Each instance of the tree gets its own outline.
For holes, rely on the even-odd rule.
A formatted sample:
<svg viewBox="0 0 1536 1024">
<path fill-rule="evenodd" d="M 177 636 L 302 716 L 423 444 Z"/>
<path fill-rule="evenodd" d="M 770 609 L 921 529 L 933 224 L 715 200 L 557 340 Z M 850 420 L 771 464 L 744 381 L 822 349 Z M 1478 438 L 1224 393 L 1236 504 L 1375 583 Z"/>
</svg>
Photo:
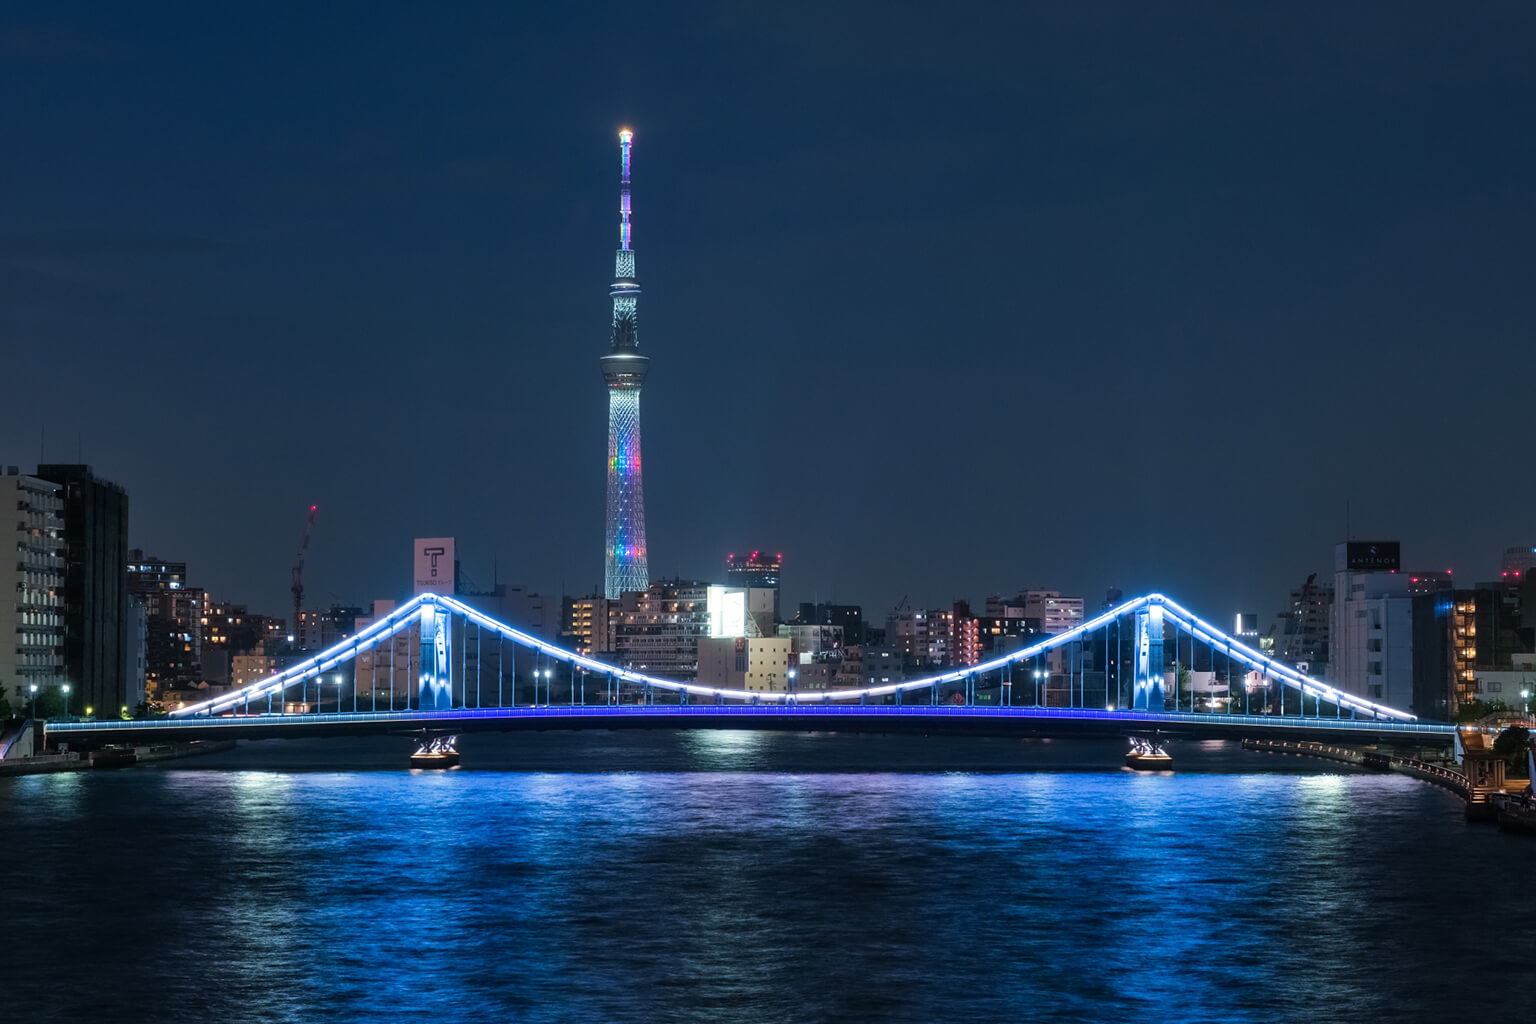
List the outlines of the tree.
<svg viewBox="0 0 1536 1024">
<path fill-rule="evenodd" d="M 1502 700 L 1487 700 L 1477 699 L 1460 704 L 1457 713 L 1457 721 L 1465 723 L 1477 721 L 1494 714 L 1509 710 Z"/>
<path fill-rule="evenodd" d="M 1527 774 L 1527 751 L 1533 749 L 1532 736 L 1529 730 L 1521 726 L 1511 726 L 1500 732 L 1493 743 L 1493 752 L 1505 759 L 1507 775 L 1524 778 Z"/>
</svg>

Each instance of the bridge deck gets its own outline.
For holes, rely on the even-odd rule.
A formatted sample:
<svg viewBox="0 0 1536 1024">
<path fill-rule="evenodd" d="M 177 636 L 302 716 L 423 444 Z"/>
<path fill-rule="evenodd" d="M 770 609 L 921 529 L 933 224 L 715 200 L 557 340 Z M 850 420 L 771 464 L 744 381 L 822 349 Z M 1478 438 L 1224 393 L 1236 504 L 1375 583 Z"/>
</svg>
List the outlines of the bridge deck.
<svg viewBox="0 0 1536 1024">
<path fill-rule="evenodd" d="M 850 704 L 750 705 L 710 704 L 594 706 L 552 706 L 380 712 L 235 715 L 137 721 L 58 722 L 47 725 L 49 741 L 83 746 L 208 738 L 267 738 L 402 733 L 426 730 L 460 733 L 528 729 L 700 728 L 888 732 L 962 732 L 983 735 L 1115 735 L 1157 732 L 1170 737 L 1237 739 L 1259 736 L 1321 740 L 1362 744 L 1384 740 L 1449 746 L 1456 728 L 1451 724 L 1346 718 L 1092 710 L 1066 708 Z"/>
</svg>

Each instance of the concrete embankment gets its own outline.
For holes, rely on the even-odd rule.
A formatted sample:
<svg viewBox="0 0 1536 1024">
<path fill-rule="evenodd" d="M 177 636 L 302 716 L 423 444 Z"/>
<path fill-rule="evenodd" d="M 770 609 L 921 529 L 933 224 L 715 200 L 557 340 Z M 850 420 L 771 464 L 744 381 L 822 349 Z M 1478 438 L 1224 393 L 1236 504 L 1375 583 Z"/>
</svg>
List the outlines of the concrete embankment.
<svg viewBox="0 0 1536 1024">
<path fill-rule="evenodd" d="M 129 747 L 108 747 L 88 752 L 52 752 L 34 756 L 20 757 L 0 761 L 0 777 L 8 776 L 94 769 L 114 769 L 229 750 L 236 747 L 237 740 L 198 741 Z"/>
<path fill-rule="evenodd" d="M 1242 742 L 1245 750 L 1310 757 L 1349 764 L 1364 768 L 1405 774 L 1445 788 L 1468 800 L 1473 796 L 1466 776 L 1459 771 L 1411 757 L 1370 749 L 1349 748 L 1319 742 L 1249 739 Z"/>
</svg>

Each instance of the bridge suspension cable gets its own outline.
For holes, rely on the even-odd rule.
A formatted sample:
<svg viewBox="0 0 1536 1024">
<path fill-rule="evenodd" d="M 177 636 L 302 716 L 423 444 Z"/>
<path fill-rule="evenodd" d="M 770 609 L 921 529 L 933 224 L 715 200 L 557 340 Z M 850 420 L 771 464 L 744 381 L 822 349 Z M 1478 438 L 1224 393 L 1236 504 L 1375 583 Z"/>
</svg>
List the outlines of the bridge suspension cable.
<svg viewBox="0 0 1536 1024">
<path fill-rule="evenodd" d="M 878 686 L 819 692 L 759 692 L 660 678 L 564 649 L 538 636 L 499 621 L 454 598 L 435 594 L 422 594 L 346 640 L 272 676 L 229 693 L 174 711 L 173 717 L 224 713 L 285 692 L 290 686 L 301 685 L 427 619 L 429 626 L 451 615 L 477 626 L 476 663 L 480 668 L 481 637 L 486 630 L 498 637 L 498 704 L 502 704 L 503 661 L 499 652 L 504 641 L 543 657 L 607 678 L 609 699 L 616 699 L 619 683 L 641 685 L 649 701 L 657 690 L 677 693 L 680 699 L 792 704 L 835 703 L 893 696 L 899 702 L 907 691 L 930 690 L 930 700 L 937 700 L 937 688 L 960 683 L 972 700 L 976 678 L 999 672 L 1012 699 L 1011 672 L 1014 667 L 1033 663 L 1037 705 L 1043 701 L 1041 659 L 1062 647 L 1069 668 L 1069 705 L 1080 698 L 1086 708 L 1088 684 L 1084 655 L 1092 648 L 1084 641 L 1100 630 L 1117 629 L 1126 617 L 1153 608 L 1168 624 L 1190 636 L 1192 664 L 1196 640 L 1226 657 L 1230 692 L 1231 664 L 1234 660 L 1299 693 L 1304 710 L 1307 696 L 1334 706 L 1337 713 L 1413 722 L 1409 713 L 1347 693 L 1304 674 L 1236 640 L 1167 597 L 1154 593 L 1131 599 L 1067 631 L 988 661 Z M 1108 710 L 1118 702 L 1109 700 L 1109 641 L 1106 633 L 1104 691 Z M 390 704 L 394 707 L 395 643 L 390 644 Z M 427 675 L 426 650 L 417 671 Z M 444 681 L 450 706 L 453 696 L 451 681 Z M 1156 666 L 1160 693 L 1162 666 Z M 407 675 L 411 670 L 411 655 L 407 652 Z M 1116 687 L 1123 687 L 1118 667 Z M 466 686 L 461 693 L 468 704 Z M 467 662 L 467 645 L 461 653 Z"/>
</svg>

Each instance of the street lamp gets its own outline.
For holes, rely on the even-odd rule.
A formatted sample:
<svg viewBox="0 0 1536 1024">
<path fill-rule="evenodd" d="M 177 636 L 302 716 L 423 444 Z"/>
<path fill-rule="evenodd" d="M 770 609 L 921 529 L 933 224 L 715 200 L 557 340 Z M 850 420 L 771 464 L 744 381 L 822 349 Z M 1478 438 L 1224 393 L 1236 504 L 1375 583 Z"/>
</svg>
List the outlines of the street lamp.
<svg viewBox="0 0 1536 1024">
<path fill-rule="evenodd" d="M 29 688 L 30 689 L 32 708 L 32 716 L 35 720 L 37 716 L 37 698 L 38 686 L 32 683 Z"/>
<path fill-rule="evenodd" d="M 1528 701 L 1530 694 L 1530 689 L 1522 689 L 1520 692 L 1523 707 L 1522 710 L 1524 715 L 1529 715 Z"/>
<path fill-rule="evenodd" d="M 62 691 L 65 701 L 65 717 L 69 717 L 69 696 L 71 688 L 69 684 L 62 684 Z"/>
<path fill-rule="evenodd" d="M 795 691 L 795 680 L 797 676 L 797 670 L 791 667 L 787 672 L 788 686 L 788 690 L 792 692 Z"/>
</svg>

